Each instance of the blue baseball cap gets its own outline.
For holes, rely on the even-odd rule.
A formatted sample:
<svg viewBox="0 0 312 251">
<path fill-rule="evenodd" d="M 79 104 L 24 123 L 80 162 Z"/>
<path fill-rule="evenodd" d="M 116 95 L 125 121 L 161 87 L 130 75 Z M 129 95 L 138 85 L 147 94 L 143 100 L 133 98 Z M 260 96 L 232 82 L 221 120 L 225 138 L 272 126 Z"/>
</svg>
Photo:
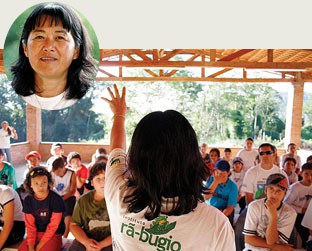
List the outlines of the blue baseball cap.
<svg viewBox="0 0 312 251">
<path fill-rule="evenodd" d="M 218 160 L 215 165 L 215 169 L 214 167 L 215 171 L 217 169 L 221 171 L 228 171 L 226 172 L 230 171 L 230 167 L 229 163 L 225 160 Z"/>
</svg>

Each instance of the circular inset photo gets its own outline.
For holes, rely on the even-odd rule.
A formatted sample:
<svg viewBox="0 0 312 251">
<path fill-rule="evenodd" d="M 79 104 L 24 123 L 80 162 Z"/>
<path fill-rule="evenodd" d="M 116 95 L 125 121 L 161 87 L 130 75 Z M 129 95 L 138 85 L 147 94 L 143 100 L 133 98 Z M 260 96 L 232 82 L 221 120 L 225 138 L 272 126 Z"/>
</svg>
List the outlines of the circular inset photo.
<svg viewBox="0 0 312 251">
<path fill-rule="evenodd" d="M 10 28 L 5 40 L 4 49 L 4 64 L 6 73 L 9 80 L 11 80 L 13 90 L 24 99 L 27 103 L 40 109 L 53 110 L 63 109 L 72 105 L 84 96 L 92 86 L 98 70 L 98 62 L 100 57 L 99 44 L 95 33 L 92 27 L 88 21 L 82 14 L 71 7 L 58 3 L 42 3 L 31 7 L 18 16 Z"/>
</svg>

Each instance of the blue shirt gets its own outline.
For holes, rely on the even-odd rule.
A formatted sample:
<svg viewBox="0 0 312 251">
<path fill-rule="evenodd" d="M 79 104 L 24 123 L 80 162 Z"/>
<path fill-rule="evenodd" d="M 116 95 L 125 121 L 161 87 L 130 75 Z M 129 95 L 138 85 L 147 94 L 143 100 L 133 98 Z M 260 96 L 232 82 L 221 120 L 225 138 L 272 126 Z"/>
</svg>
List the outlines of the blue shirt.
<svg viewBox="0 0 312 251">
<path fill-rule="evenodd" d="M 229 206 L 233 206 L 235 207 L 237 205 L 238 191 L 236 184 L 230 179 L 229 178 L 225 184 L 219 184 L 216 189 L 212 197 L 205 201 L 208 204 L 217 208 L 221 210 L 223 210 Z M 211 176 L 206 183 L 205 187 L 207 188 L 211 185 L 215 178 Z"/>
</svg>

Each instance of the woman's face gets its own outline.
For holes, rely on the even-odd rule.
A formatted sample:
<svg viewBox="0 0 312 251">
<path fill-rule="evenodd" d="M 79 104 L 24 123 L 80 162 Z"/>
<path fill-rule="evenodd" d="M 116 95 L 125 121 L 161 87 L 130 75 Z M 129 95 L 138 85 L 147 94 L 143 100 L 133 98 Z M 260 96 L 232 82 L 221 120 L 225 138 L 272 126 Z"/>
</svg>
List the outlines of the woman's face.
<svg viewBox="0 0 312 251">
<path fill-rule="evenodd" d="M 23 44 L 25 56 L 28 57 L 30 63 L 35 73 L 35 81 L 41 81 L 45 79 L 63 79 L 67 77 L 68 70 L 73 60 L 79 57 L 79 48 L 76 48 L 72 34 L 63 28 L 61 21 L 56 25 L 54 21 L 51 27 L 51 17 L 47 17 L 43 26 L 35 27 L 30 33 L 27 40 L 27 44 Z M 45 16 L 41 19 L 44 20 Z"/>
</svg>

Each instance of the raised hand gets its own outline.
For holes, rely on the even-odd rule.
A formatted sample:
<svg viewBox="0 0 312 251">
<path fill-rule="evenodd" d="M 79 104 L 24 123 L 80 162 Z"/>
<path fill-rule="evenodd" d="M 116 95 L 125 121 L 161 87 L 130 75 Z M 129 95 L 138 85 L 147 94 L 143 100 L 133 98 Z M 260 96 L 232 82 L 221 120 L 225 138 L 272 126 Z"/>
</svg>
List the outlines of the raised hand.
<svg viewBox="0 0 312 251">
<path fill-rule="evenodd" d="M 126 97 L 126 88 L 124 87 L 122 88 L 122 92 L 121 97 L 116 84 L 113 85 L 114 91 L 114 93 L 109 86 L 107 89 L 111 98 L 111 100 L 103 97 L 101 98 L 108 103 L 115 117 L 116 116 L 125 116 L 128 110 L 125 99 Z"/>
</svg>

